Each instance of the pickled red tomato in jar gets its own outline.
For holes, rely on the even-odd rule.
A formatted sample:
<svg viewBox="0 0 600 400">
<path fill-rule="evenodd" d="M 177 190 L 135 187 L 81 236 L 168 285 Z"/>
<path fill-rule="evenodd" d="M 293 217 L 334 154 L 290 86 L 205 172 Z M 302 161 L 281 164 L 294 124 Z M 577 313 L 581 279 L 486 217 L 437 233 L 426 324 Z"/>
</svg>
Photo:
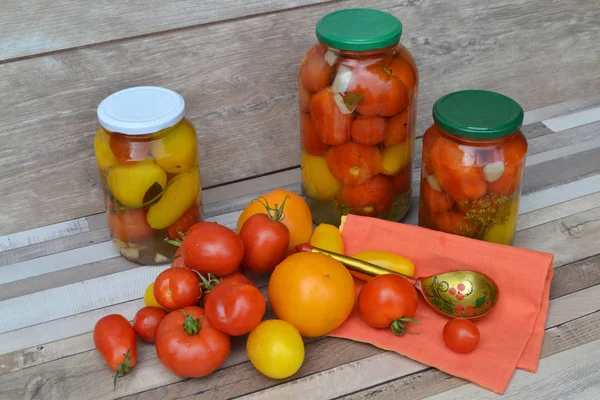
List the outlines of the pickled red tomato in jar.
<svg viewBox="0 0 600 400">
<path fill-rule="evenodd" d="M 419 216 L 419 226 L 496 243 L 511 244 L 515 235 L 525 159 L 528 144 L 520 130 L 523 120 L 523 109 L 513 100 L 499 93 L 477 90 L 467 90 L 448 94 L 437 101 L 433 108 L 434 124 L 424 133 L 422 157 L 423 161 L 420 185 Z"/>
<path fill-rule="evenodd" d="M 144 265 L 163 264 L 171 260 L 177 248 L 171 244 L 166 243 L 164 239 L 178 239 L 191 225 L 202 220 L 202 197 L 198 159 L 196 129 L 185 116 L 185 103 L 180 95 L 170 90 L 157 87 L 134 87 L 114 93 L 101 102 L 97 111 L 100 126 L 94 138 L 94 149 L 105 201 L 109 232 L 113 242 L 125 258 Z"/>
<path fill-rule="evenodd" d="M 339 225 L 342 215 L 354 214 L 398 221 L 406 215 L 410 204 L 415 134 L 416 106 L 418 91 L 418 72 L 413 58 L 408 50 L 399 43 L 403 24 L 395 17 L 382 11 L 367 9 L 347 9 L 326 15 L 317 24 L 316 31 L 318 43 L 309 49 L 300 64 L 298 80 L 300 116 L 302 187 L 316 224 L 327 223 Z"/>
</svg>

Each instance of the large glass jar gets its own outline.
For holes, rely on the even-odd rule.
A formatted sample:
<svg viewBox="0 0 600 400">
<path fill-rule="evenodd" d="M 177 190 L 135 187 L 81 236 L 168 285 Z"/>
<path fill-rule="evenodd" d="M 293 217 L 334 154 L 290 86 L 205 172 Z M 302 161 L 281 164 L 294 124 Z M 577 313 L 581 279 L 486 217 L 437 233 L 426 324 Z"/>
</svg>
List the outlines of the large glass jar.
<svg viewBox="0 0 600 400">
<path fill-rule="evenodd" d="M 196 132 L 190 121 L 184 117 L 185 109 L 184 99 L 178 94 L 170 90 L 157 87 L 134 87 L 114 93 L 101 102 L 97 111 L 100 126 L 94 138 L 94 149 L 104 195 L 109 229 L 113 242 L 125 258 L 144 265 L 163 264 L 171 260 L 177 247 L 165 242 L 165 238 L 178 239 L 192 225 L 202 219 L 202 196 L 198 161 Z"/>
<path fill-rule="evenodd" d="M 317 23 L 316 32 L 319 42 L 308 51 L 300 65 L 298 78 L 300 115 L 302 187 L 315 223 L 327 223 L 339 225 L 342 216 L 350 213 L 399 221 L 408 211 L 411 195 L 416 107 L 418 91 L 418 74 L 415 62 L 409 51 L 399 42 L 403 26 L 396 17 L 381 11 L 369 9 L 347 9 L 326 15 Z"/>
<path fill-rule="evenodd" d="M 433 107 L 434 124 L 424 133 L 422 157 L 423 161 L 420 191 L 419 226 L 502 244 L 512 244 L 516 230 L 521 186 L 528 144 L 520 130 L 523 120 L 523 109 L 514 100 L 494 92 L 475 90 L 467 90 L 448 94 L 438 100 Z"/>
</svg>

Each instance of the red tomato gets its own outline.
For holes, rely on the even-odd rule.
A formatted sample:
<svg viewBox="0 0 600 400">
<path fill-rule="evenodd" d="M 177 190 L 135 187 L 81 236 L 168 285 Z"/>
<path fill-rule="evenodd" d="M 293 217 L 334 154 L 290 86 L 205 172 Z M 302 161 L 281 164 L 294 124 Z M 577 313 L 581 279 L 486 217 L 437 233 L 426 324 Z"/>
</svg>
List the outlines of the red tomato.
<svg viewBox="0 0 600 400">
<path fill-rule="evenodd" d="M 453 208 L 455 202 L 446 192 L 433 190 L 427 180 L 421 180 L 421 196 L 426 207 L 433 213 L 439 213 L 447 211 Z"/>
<path fill-rule="evenodd" d="M 518 134 L 518 135 L 512 138 L 502 145 L 502 151 L 505 163 L 512 166 L 519 166 L 523 160 L 526 154 L 528 147 L 527 142 L 522 134 Z"/>
<path fill-rule="evenodd" d="M 168 313 L 163 309 L 156 307 L 144 307 L 137 312 L 134 319 L 133 327 L 138 336 L 144 341 L 148 343 L 154 343 L 156 338 L 156 332 L 160 323 Z"/>
<path fill-rule="evenodd" d="M 327 46 L 320 44 L 315 44 L 307 53 L 300 66 L 299 76 L 305 88 L 310 92 L 315 92 L 327 86 L 330 82 L 333 69 L 327 62 L 324 57 L 327 50 Z"/>
<path fill-rule="evenodd" d="M 183 257 L 181 253 L 181 248 L 178 248 L 174 256 L 171 266 L 173 268 L 187 268 L 185 265 Z"/>
<path fill-rule="evenodd" d="M 395 193 L 401 194 L 406 192 L 411 189 L 412 185 L 412 165 L 410 162 L 409 165 L 397 173 L 396 175 L 392 176 L 392 181 Z"/>
<path fill-rule="evenodd" d="M 402 59 L 410 56 L 410 52 L 402 51 L 403 54 L 396 56 L 392 60 L 387 66 L 393 75 L 399 78 L 411 94 L 415 88 L 418 78 L 416 72 L 416 66 L 413 59 L 408 60 Z"/>
<path fill-rule="evenodd" d="M 263 273 L 273 270 L 287 255 L 290 238 L 290 234 L 288 228 L 281 221 L 284 215 L 286 197 L 280 206 L 275 205 L 275 208 L 271 208 L 267 201 L 263 199 L 258 199 L 266 208 L 268 214 L 254 214 L 245 221 L 240 232 L 240 237 L 244 245 L 244 256 L 241 264 L 248 270 L 252 272 Z"/>
<path fill-rule="evenodd" d="M 190 208 L 176 221 L 167 228 L 167 237 L 172 240 L 177 240 L 181 239 L 179 232 L 186 234 L 189 228 L 200 221 L 200 213 L 197 206 L 195 204 Z"/>
<path fill-rule="evenodd" d="M 181 247 L 186 266 L 203 274 L 211 273 L 218 276 L 226 275 L 235 271 L 239 266 L 244 254 L 244 246 L 242 241 L 238 235 L 230 229 L 214 222 L 200 222 L 191 227 L 182 242 Z"/>
<path fill-rule="evenodd" d="M 353 186 L 344 186 L 341 192 L 341 202 L 349 207 L 352 212 L 359 215 L 372 216 L 379 216 L 388 212 L 392 205 L 394 192 L 392 183 L 390 179 L 382 175 L 378 175 L 361 184 Z"/>
<path fill-rule="evenodd" d="M 93 333 L 93 338 L 95 346 L 110 368 L 117 372 L 115 379 L 126 374 L 132 370 L 137 362 L 137 349 L 136 334 L 133 328 L 127 319 L 121 315 L 115 314 L 111 314 L 101 318 L 96 324 Z"/>
<path fill-rule="evenodd" d="M 311 92 L 306 89 L 300 77 L 298 79 L 299 96 L 300 110 L 301 113 L 309 113 L 310 111 L 312 96 Z"/>
<path fill-rule="evenodd" d="M 397 335 L 402 335 L 405 331 L 405 322 L 418 322 L 413 319 L 418 305 L 418 296 L 415 287 L 406 279 L 400 275 L 392 274 L 387 274 L 375 277 L 366 283 L 362 288 L 359 294 L 358 301 L 358 305 L 360 316 L 366 323 L 375 328 L 380 328 L 391 327 L 392 331 Z"/>
<path fill-rule="evenodd" d="M 232 281 L 244 284 L 248 284 L 251 285 L 256 286 L 253 281 L 252 281 L 248 278 L 241 272 L 234 272 L 234 273 L 221 277 L 218 278 L 219 282 L 221 283 L 225 281 Z"/>
<path fill-rule="evenodd" d="M 113 237 L 126 242 L 141 242 L 149 238 L 154 234 L 154 230 L 150 226 L 147 221 L 146 215 L 146 211 L 142 209 L 133 209 L 116 213 L 109 210 L 107 213 L 109 231 Z"/>
<path fill-rule="evenodd" d="M 472 321 L 464 319 L 453 319 L 446 323 L 443 330 L 443 339 L 446 345 L 451 350 L 460 353 L 469 353 L 476 349 L 480 340 L 480 333 L 476 325 Z"/>
<path fill-rule="evenodd" d="M 168 310 L 177 310 L 184 307 L 195 305 L 201 299 L 202 291 L 197 274 L 185 268 L 169 268 L 159 274 L 154 283 L 154 297 L 160 305 Z"/>
<path fill-rule="evenodd" d="M 506 165 L 503 174 L 496 181 L 492 182 L 488 182 L 488 186 L 489 192 L 508 197 L 512 195 L 516 190 L 520 181 L 520 171 L 519 167 L 515 167 Z"/>
<path fill-rule="evenodd" d="M 159 326 L 156 336 L 156 354 L 163 365 L 172 372 L 181 377 L 192 378 L 197 378 L 209 375 L 220 367 L 224 362 L 229 354 L 231 345 L 229 336 L 213 327 L 208 320 L 203 309 L 199 307 L 188 307 L 172 312 L 165 317 Z"/>
<path fill-rule="evenodd" d="M 110 133 L 110 148 L 113 153 L 120 162 L 134 162 L 144 160 L 150 151 L 151 149 L 151 142 L 149 141 L 132 140 L 130 136 L 123 135 L 115 133 Z"/>
<path fill-rule="evenodd" d="M 262 321 L 266 308 L 266 302 L 260 290 L 253 285 L 246 284 L 233 280 L 227 280 L 217 285 L 205 300 L 204 304 L 206 315 L 212 326 L 225 333 L 232 336 L 238 336 L 243 335 L 251 331 Z"/>
<path fill-rule="evenodd" d="M 327 145 L 321 142 L 314 127 L 312 119 L 310 114 L 302 113 L 300 122 L 301 138 L 301 149 L 312 155 L 319 156 L 323 154 L 327 150 Z"/>
<path fill-rule="evenodd" d="M 344 114 L 334 100 L 334 94 L 329 87 L 313 95 L 311 102 L 311 117 L 318 136 L 322 143 L 332 145 L 339 145 L 348 141 L 353 115 L 351 114 Z"/>
<path fill-rule="evenodd" d="M 379 173 L 382 165 L 382 158 L 381 153 L 377 147 L 373 146 L 364 146 L 353 142 L 349 142 L 342 145 L 330 148 L 327 153 L 326 160 L 329 169 L 332 175 L 346 185 L 357 185 L 363 183 Z"/>
<path fill-rule="evenodd" d="M 476 231 L 476 226 L 464 216 L 466 215 L 457 212 L 449 211 L 434 216 L 436 225 L 438 229 L 444 232 L 470 237 L 473 236 Z"/>
<path fill-rule="evenodd" d="M 357 105 L 356 110 L 360 115 L 373 116 L 377 115 L 387 117 L 393 116 L 404 110 L 408 105 L 408 93 L 407 89 L 400 79 L 392 74 L 389 68 L 379 65 L 370 65 L 363 69 L 355 69 L 352 74 L 346 93 L 362 95 L 362 99 Z"/>
<path fill-rule="evenodd" d="M 408 121 L 409 109 L 407 108 L 406 110 L 399 114 L 389 119 L 388 127 L 385 138 L 384 143 L 386 147 L 400 144 L 407 140 L 409 132 L 409 125 Z"/>
<path fill-rule="evenodd" d="M 381 142 L 386 136 L 388 128 L 388 122 L 385 118 L 374 116 L 358 116 L 353 122 L 351 128 L 351 136 L 354 141 L 360 144 L 368 146 L 375 145 Z"/>
</svg>

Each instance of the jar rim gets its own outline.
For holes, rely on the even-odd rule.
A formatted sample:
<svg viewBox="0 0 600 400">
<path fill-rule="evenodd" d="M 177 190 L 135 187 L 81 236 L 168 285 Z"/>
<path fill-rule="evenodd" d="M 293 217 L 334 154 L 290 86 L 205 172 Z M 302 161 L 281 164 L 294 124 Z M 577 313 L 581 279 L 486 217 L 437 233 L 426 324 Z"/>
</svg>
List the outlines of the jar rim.
<svg viewBox="0 0 600 400">
<path fill-rule="evenodd" d="M 154 86 L 138 86 L 125 89 L 114 93 L 105 98 L 99 105 L 97 109 L 97 115 L 100 125 L 107 130 L 127 135 L 144 135 L 158 132 L 175 125 L 183 119 L 185 114 L 185 102 L 182 96 L 172 90 Z"/>
</svg>

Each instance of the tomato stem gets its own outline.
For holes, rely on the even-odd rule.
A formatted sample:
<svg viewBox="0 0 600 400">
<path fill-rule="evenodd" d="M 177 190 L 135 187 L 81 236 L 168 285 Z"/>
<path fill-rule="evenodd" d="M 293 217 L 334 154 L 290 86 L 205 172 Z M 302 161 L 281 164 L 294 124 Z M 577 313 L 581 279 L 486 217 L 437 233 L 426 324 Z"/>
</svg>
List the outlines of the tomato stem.
<svg viewBox="0 0 600 400">
<path fill-rule="evenodd" d="M 217 285 L 221 283 L 221 280 L 220 280 L 214 275 L 210 273 L 208 275 L 208 279 L 203 276 L 202 274 L 197 271 L 193 270 L 194 272 L 198 274 L 198 275 L 202 281 L 201 285 L 205 294 L 208 293 L 213 290 Z"/>
<path fill-rule="evenodd" d="M 201 326 L 200 321 L 199 319 L 194 317 L 188 313 L 184 310 L 180 310 L 185 314 L 186 318 L 184 321 L 183 326 L 184 329 L 188 335 L 195 335 L 199 333 Z"/>
<path fill-rule="evenodd" d="M 181 247 L 182 242 L 179 240 L 174 240 L 166 238 L 164 240 L 165 242 L 173 245 L 177 247 Z"/>
<path fill-rule="evenodd" d="M 411 333 L 415 333 L 413 332 L 406 331 L 406 328 L 405 323 L 410 322 L 416 323 L 420 325 L 420 323 L 418 320 L 411 318 L 400 318 L 398 319 L 393 321 L 390 326 L 392 331 L 395 335 L 400 336 L 402 335 L 406 332 Z"/>
<path fill-rule="evenodd" d="M 289 197 L 287 193 L 281 205 L 278 208 L 278 204 L 275 204 L 274 207 L 270 207 L 268 201 L 262 196 L 254 200 L 259 202 L 265 207 L 268 217 L 272 220 L 276 222 L 281 222 L 285 217 L 284 209 L 286 201 Z"/>
<path fill-rule="evenodd" d="M 115 375 L 113 383 L 113 387 L 116 388 L 116 382 L 118 377 L 121 377 L 130 372 L 132 368 L 131 365 L 131 360 L 130 349 L 128 349 L 126 353 L 123 354 L 125 357 L 124 361 L 118 365 L 117 369 L 117 373 Z"/>
</svg>

